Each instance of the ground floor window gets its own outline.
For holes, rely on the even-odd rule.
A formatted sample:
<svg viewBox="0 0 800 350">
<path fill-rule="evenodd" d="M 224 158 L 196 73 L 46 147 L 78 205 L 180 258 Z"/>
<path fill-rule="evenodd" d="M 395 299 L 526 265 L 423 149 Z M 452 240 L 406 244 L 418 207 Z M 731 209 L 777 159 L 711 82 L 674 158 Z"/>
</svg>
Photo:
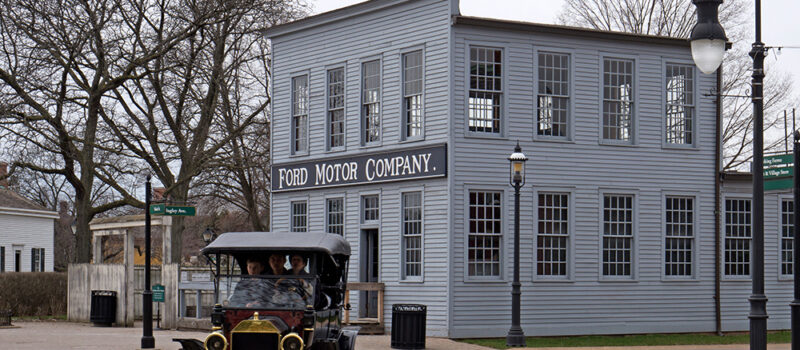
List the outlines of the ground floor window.
<svg viewBox="0 0 800 350">
<path fill-rule="evenodd" d="M 793 275 L 793 258 L 794 212 L 794 199 L 781 199 L 781 259 L 780 263 L 781 267 L 781 275 Z"/>
<path fill-rule="evenodd" d="M 409 192 L 402 194 L 402 217 L 403 243 L 402 247 L 403 251 L 402 255 L 403 259 L 403 279 L 422 276 L 422 236 L 423 232 L 422 223 L 422 192 Z"/>
<path fill-rule="evenodd" d="M 469 191 L 468 264 L 468 275 L 478 277 L 501 277 L 501 238 L 503 233 L 502 226 L 502 197 L 501 192 L 487 191 Z"/>
<path fill-rule="evenodd" d="M 293 201 L 291 204 L 291 232 L 307 232 L 307 201 Z"/>
<path fill-rule="evenodd" d="M 328 198 L 326 202 L 327 232 L 336 234 L 343 235 L 344 231 L 344 198 Z"/>
<path fill-rule="evenodd" d="M 634 220 L 633 203 L 634 195 L 622 194 L 605 194 L 603 200 L 602 275 L 614 277 L 625 276 L 632 276 L 633 254 Z"/>
<path fill-rule="evenodd" d="M 725 229 L 724 274 L 727 276 L 750 276 L 750 271 L 751 227 L 751 203 L 750 199 L 725 199 Z"/>
<path fill-rule="evenodd" d="M 44 265 L 45 261 L 44 256 L 45 248 L 31 248 L 31 272 L 39 272 L 44 271 Z"/>
<path fill-rule="evenodd" d="M 693 273 L 694 223 L 694 198 L 689 197 L 667 196 L 665 200 L 665 231 L 664 272 L 666 276 L 675 276 L 690 277 Z"/>
<path fill-rule="evenodd" d="M 568 273 L 568 251 L 569 227 L 569 194 L 563 193 L 539 193 L 537 203 L 538 214 L 537 223 L 536 276 L 547 276 L 566 277 Z"/>
</svg>

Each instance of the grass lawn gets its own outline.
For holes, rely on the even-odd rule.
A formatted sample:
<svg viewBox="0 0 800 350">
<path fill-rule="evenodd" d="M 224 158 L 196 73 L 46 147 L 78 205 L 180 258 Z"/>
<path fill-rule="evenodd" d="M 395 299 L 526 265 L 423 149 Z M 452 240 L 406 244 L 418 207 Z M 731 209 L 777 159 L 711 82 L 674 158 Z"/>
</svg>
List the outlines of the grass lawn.
<svg viewBox="0 0 800 350">
<path fill-rule="evenodd" d="M 721 336 L 703 333 L 693 333 L 691 334 L 654 334 L 607 336 L 582 336 L 560 337 L 527 337 L 527 347 L 589 347 L 612 346 L 637 346 L 660 345 L 697 345 L 720 344 L 749 344 L 749 333 L 732 333 Z M 499 349 L 507 349 L 505 338 L 490 338 L 486 339 L 462 339 L 458 341 Z M 791 343 L 791 331 L 785 331 L 769 332 L 768 337 L 768 343 Z"/>
</svg>

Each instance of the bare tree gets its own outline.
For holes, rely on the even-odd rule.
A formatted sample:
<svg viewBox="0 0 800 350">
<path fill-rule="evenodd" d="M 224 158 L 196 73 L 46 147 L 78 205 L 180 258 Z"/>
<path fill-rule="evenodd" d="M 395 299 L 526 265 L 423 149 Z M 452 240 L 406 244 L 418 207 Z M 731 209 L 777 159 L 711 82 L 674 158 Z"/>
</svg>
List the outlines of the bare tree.
<svg viewBox="0 0 800 350">
<path fill-rule="evenodd" d="M 720 7 L 719 16 L 730 41 L 734 43 L 734 48 L 727 53 L 723 66 L 723 85 L 721 91 L 700 91 L 701 94 L 723 94 L 723 114 L 722 137 L 724 158 L 722 166 L 723 170 L 743 169 L 752 159 L 752 106 L 749 97 L 752 62 L 747 54 L 750 44 L 743 44 L 748 42 L 750 10 L 749 2 L 741 0 L 727 0 Z M 625 0 L 615 1 L 593 0 L 566 0 L 558 19 L 561 24 L 613 31 L 688 38 L 696 21 L 695 7 L 690 0 Z M 792 104 L 792 80 L 783 74 L 767 74 L 764 86 L 764 129 L 768 136 L 780 134 L 780 138 L 774 136 L 766 143 L 765 151 L 777 150 L 783 142 L 783 133 L 769 132 L 778 130 L 780 110 Z"/>
<path fill-rule="evenodd" d="M 102 135 L 101 116 L 113 114 L 106 102 L 110 93 L 130 80 L 140 79 L 142 73 L 138 70 L 170 52 L 180 43 L 214 21 L 213 14 L 228 11 L 227 2 L 190 2 L 162 0 L 77 0 L 43 1 L 1 0 L 0 5 L 0 98 L 6 106 L 0 122 L 16 150 L 35 149 L 58 156 L 56 161 L 44 157 L 42 162 L 17 159 L 13 165 L 42 173 L 63 176 L 74 192 L 76 215 L 76 261 L 89 262 L 91 252 L 89 222 L 95 215 L 125 205 L 142 206 L 118 180 L 129 170 L 120 168 L 115 145 L 107 145 Z M 113 199 L 100 203 L 95 202 L 98 195 Z"/>
<path fill-rule="evenodd" d="M 165 187 L 167 196 L 172 202 L 186 203 L 201 195 L 194 189 L 209 188 L 192 182 L 200 175 L 213 169 L 219 172 L 228 169 L 241 202 L 246 204 L 244 208 L 255 215 L 259 213 L 257 193 L 247 188 L 252 183 L 253 165 L 236 161 L 250 162 L 248 151 L 255 147 L 264 147 L 256 133 L 265 131 L 258 126 L 266 123 L 266 108 L 270 102 L 268 91 L 267 49 L 261 32 L 269 26 L 305 15 L 305 5 L 295 0 L 242 0 L 225 2 L 231 6 L 228 12 L 218 14 L 214 23 L 184 40 L 170 54 L 160 57 L 134 72 L 145 77 L 140 80 L 131 80 L 112 90 L 119 110 L 124 112 L 125 117 L 109 113 L 103 114 L 103 119 L 129 157 L 143 160 Z M 180 257 L 182 252 L 183 217 L 176 217 L 173 221 L 171 257 Z M 229 184 L 220 182 L 216 184 L 230 190 Z M 229 157 L 228 152 L 240 153 Z"/>
</svg>

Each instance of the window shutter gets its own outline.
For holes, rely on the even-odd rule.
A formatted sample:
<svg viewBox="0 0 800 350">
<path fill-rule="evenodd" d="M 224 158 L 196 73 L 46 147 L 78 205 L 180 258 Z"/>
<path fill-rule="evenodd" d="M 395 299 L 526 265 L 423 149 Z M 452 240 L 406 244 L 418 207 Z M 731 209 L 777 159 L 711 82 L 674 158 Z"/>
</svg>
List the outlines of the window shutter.
<svg viewBox="0 0 800 350">
<path fill-rule="evenodd" d="M 40 248 L 40 271 L 44 272 L 45 270 L 45 248 Z"/>
<path fill-rule="evenodd" d="M 37 252 L 37 250 L 36 248 L 32 248 L 31 251 L 31 270 L 29 271 L 33 272 L 36 271 L 36 263 L 35 256 Z"/>
<path fill-rule="evenodd" d="M 0 273 L 5 272 L 5 247 L 0 247 Z"/>
</svg>

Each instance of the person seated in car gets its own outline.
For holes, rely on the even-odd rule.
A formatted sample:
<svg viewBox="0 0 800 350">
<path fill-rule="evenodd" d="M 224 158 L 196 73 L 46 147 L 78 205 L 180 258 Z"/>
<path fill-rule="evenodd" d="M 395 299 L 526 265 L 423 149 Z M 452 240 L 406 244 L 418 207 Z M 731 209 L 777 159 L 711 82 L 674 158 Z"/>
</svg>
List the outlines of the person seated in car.
<svg viewBox="0 0 800 350">
<path fill-rule="evenodd" d="M 300 254 L 292 254 L 290 259 L 290 263 L 292 267 L 292 275 L 308 275 L 308 272 L 305 270 L 306 266 L 306 261 L 305 257 Z"/>
<path fill-rule="evenodd" d="M 283 254 L 274 253 L 269 256 L 268 261 L 273 275 L 287 275 L 292 274 L 286 270 L 285 266 L 286 260 L 286 256 Z"/>
<path fill-rule="evenodd" d="M 236 306 L 245 306 L 249 307 L 258 306 L 271 299 L 271 293 L 269 293 L 270 288 L 264 280 L 251 276 L 262 275 L 265 271 L 265 265 L 262 260 L 255 257 L 247 257 L 246 264 L 247 276 L 243 277 L 237 284 L 233 294 L 230 299 L 230 303 Z"/>
</svg>

